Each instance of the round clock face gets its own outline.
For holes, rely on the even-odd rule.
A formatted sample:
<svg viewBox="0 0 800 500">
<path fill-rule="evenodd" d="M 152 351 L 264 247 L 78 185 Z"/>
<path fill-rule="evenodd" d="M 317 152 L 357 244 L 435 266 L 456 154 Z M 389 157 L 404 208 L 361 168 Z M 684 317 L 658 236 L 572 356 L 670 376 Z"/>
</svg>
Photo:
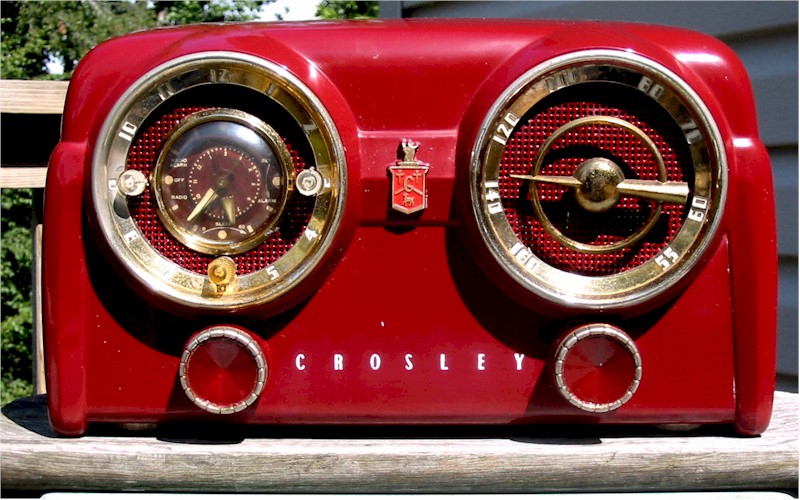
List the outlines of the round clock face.
<svg viewBox="0 0 800 500">
<path fill-rule="evenodd" d="M 344 214 L 347 174 L 341 139 L 324 106 L 308 87 L 284 68 L 256 57 L 233 53 L 213 52 L 192 54 L 165 63 L 137 80 L 121 97 L 104 123 L 95 148 L 91 181 L 92 208 L 89 215 L 106 252 L 151 296 L 192 308 L 230 311 L 270 303 L 295 288 L 316 270 L 333 243 Z"/>
<path fill-rule="evenodd" d="M 719 133 L 704 104 L 685 83 L 664 67 L 632 54 L 613 51 L 594 51 L 571 54 L 536 67 L 513 84 L 496 102 L 484 122 L 471 158 L 470 183 L 473 210 L 483 241 L 503 270 L 536 296 L 560 305 L 609 309 L 621 308 L 647 301 L 675 284 L 695 265 L 713 237 L 720 220 L 725 199 L 726 179 L 725 155 Z"/>
<path fill-rule="evenodd" d="M 276 226 L 293 183 L 294 171 L 290 154 L 281 137 L 268 125 L 254 116 L 236 110 L 222 109 L 200 112 L 189 116 L 177 126 L 163 148 L 154 171 L 152 183 L 160 219 L 173 236 L 192 249 L 209 254 L 240 254 L 258 245 L 268 237 Z"/>
</svg>

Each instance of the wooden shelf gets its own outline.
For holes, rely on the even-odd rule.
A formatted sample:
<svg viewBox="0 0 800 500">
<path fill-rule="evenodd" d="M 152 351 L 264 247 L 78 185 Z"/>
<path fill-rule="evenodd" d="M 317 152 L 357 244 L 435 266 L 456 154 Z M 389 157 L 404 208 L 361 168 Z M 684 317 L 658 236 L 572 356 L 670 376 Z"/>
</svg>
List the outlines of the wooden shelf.
<svg viewBox="0 0 800 500">
<path fill-rule="evenodd" d="M 75 439 L 55 437 L 48 424 L 44 396 L 25 398 L 4 406 L 0 420 L 3 491 L 75 491 L 260 492 L 308 493 L 313 492 L 440 492 L 452 493 L 685 491 L 787 491 L 796 495 L 798 482 L 798 395 L 778 392 L 771 427 L 759 438 L 734 437 L 728 427 L 709 427 L 690 432 L 668 432 L 646 427 L 568 427 L 488 428 L 450 427 L 428 428 L 269 427 L 225 428 L 206 426 L 184 426 L 135 432 L 112 426 L 93 427 L 91 435 Z"/>
</svg>

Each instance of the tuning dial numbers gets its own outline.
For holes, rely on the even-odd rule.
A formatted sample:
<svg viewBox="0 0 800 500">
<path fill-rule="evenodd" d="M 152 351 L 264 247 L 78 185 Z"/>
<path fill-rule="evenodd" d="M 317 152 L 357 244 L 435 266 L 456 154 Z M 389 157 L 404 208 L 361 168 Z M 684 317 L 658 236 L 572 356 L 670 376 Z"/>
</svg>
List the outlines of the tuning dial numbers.
<svg viewBox="0 0 800 500">
<path fill-rule="evenodd" d="M 168 140 L 154 173 L 154 190 L 161 220 L 173 236 L 190 248 L 208 254 L 225 255 L 242 253 L 261 243 L 276 228 L 289 191 L 293 184 L 290 154 L 278 134 L 267 125 L 251 115 L 233 110 L 211 110 L 190 115 L 179 125 Z"/>
<path fill-rule="evenodd" d="M 612 51 L 588 51 L 569 55 L 533 68 L 505 91 L 489 111 L 473 151 L 469 180 L 474 217 L 484 243 L 502 270 L 535 296 L 562 306 L 611 309 L 620 309 L 648 302 L 680 281 L 699 260 L 714 237 L 725 202 L 726 176 L 724 145 L 705 105 L 687 84 L 660 64 L 631 54 Z"/>
</svg>

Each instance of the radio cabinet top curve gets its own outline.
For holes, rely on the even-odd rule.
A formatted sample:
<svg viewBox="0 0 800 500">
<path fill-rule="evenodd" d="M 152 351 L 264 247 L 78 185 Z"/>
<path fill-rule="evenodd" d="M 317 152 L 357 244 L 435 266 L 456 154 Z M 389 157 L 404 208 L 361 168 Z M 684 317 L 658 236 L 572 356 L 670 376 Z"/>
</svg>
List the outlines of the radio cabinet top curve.
<svg viewBox="0 0 800 500">
<path fill-rule="evenodd" d="M 91 422 L 144 423 L 199 420 L 254 424 L 312 423 L 475 424 L 732 424 L 740 434 L 759 434 L 768 425 L 774 388 L 777 266 L 771 170 L 765 149 L 758 137 L 752 92 L 742 65 L 725 45 L 700 33 L 634 24 L 489 21 L 480 20 L 202 25 L 138 33 L 102 43 L 82 61 L 69 87 L 61 141 L 51 157 L 46 190 L 44 253 L 46 364 L 51 422 L 62 435 L 83 434 Z"/>
</svg>

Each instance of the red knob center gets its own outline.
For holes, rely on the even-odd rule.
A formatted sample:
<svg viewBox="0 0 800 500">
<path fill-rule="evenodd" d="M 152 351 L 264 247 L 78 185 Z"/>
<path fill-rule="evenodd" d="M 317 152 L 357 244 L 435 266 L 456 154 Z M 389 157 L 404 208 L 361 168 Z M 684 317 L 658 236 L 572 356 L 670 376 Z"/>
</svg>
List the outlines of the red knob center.
<svg viewBox="0 0 800 500">
<path fill-rule="evenodd" d="M 619 407 L 630 399 L 638 387 L 641 376 L 641 358 L 632 340 L 619 329 L 606 324 L 596 324 L 582 327 L 572 332 L 563 339 L 556 353 L 556 382 L 560 392 L 572 404 L 587 411 L 598 412 L 610 411 Z"/>
<path fill-rule="evenodd" d="M 244 331 L 231 327 L 213 327 L 198 334 L 190 341 L 184 352 L 181 365 L 181 382 L 188 397 L 200 407 L 213 413 L 233 413 L 242 410 L 254 402 L 263 389 L 266 377 L 266 364 L 262 353 L 256 342 Z"/>
</svg>

